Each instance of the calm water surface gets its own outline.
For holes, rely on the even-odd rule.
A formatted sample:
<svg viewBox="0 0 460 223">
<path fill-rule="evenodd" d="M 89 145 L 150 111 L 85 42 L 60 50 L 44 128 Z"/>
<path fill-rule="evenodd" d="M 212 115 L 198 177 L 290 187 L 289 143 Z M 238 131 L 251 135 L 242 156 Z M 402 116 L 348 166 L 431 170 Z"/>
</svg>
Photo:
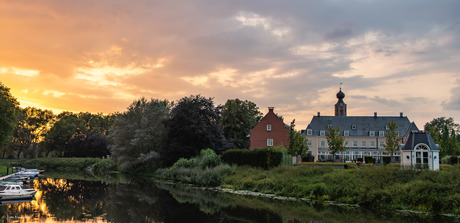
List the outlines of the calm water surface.
<svg viewBox="0 0 460 223">
<path fill-rule="evenodd" d="M 102 180 L 92 176 L 74 175 L 54 175 L 36 179 L 31 186 L 38 190 L 34 200 L 15 203 L 2 203 L 0 207 L 1 222 L 164 222 L 277 222 L 307 222 L 311 223 L 348 222 L 449 222 L 460 222 L 458 219 L 438 216 L 392 213 L 376 213 L 360 208 L 342 207 L 303 202 L 280 201 L 263 198 L 247 197 L 186 187 L 155 183 L 144 180 L 131 180 L 117 176 Z"/>
</svg>

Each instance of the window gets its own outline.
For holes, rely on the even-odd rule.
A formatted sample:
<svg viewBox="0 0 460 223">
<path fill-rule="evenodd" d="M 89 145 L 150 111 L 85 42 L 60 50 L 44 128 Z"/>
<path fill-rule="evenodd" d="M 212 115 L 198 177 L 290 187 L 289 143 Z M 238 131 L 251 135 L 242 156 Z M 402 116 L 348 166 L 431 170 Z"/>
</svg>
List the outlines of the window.
<svg viewBox="0 0 460 223">
<path fill-rule="evenodd" d="M 325 130 L 320 130 L 320 136 L 325 136 Z"/>
<path fill-rule="evenodd" d="M 349 130 L 344 130 L 343 133 L 344 136 L 349 136 Z"/>
<path fill-rule="evenodd" d="M 374 141 L 370 141 L 370 148 L 375 148 L 375 142 Z"/>
<path fill-rule="evenodd" d="M 269 147 L 273 146 L 273 139 L 267 139 L 267 147 Z"/>
<path fill-rule="evenodd" d="M 271 131 L 271 125 L 269 123 L 267 126 L 267 131 Z"/>
<path fill-rule="evenodd" d="M 355 130 L 356 129 L 356 125 L 352 125 L 351 128 L 351 129 Z"/>
<path fill-rule="evenodd" d="M 385 142 L 381 141 L 380 140 L 379 146 L 380 148 L 384 148 Z"/>
<path fill-rule="evenodd" d="M 353 141 L 353 147 L 357 147 L 358 146 L 358 142 L 357 141 Z"/>
<path fill-rule="evenodd" d="M 379 131 L 379 137 L 384 137 L 384 131 Z"/>
<path fill-rule="evenodd" d="M 325 147 L 325 141 L 320 141 L 320 147 Z"/>
<path fill-rule="evenodd" d="M 348 147 L 349 145 L 349 141 L 345 141 L 345 147 Z"/>
<path fill-rule="evenodd" d="M 312 135 L 312 129 L 307 129 L 307 135 Z"/>
<path fill-rule="evenodd" d="M 362 147 L 366 147 L 367 146 L 366 141 L 362 141 L 361 146 Z"/>
<path fill-rule="evenodd" d="M 313 141 L 309 140 L 308 139 L 307 144 L 310 148 L 312 146 L 312 142 Z"/>
<path fill-rule="evenodd" d="M 375 135 L 375 131 L 369 131 L 369 135 L 370 137 L 374 137 Z"/>
</svg>

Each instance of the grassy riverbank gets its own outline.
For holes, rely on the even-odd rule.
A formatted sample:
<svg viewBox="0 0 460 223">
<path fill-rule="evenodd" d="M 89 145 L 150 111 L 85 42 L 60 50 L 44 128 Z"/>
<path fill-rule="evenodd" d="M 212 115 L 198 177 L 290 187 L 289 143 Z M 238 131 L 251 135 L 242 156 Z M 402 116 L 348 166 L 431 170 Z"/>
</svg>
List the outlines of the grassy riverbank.
<svg viewBox="0 0 460 223">
<path fill-rule="evenodd" d="M 116 171 L 117 167 L 114 161 L 109 159 L 91 158 L 38 158 L 22 161 L 17 165 L 27 168 L 32 168 L 43 169 L 47 171 L 58 171 L 62 172 L 75 171 L 80 171 L 85 170 L 89 167 L 92 167 L 93 171 L 102 173 L 108 171 Z"/>
<path fill-rule="evenodd" d="M 235 173 L 224 180 L 222 186 L 226 188 L 253 191 L 290 197 L 305 198 L 351 204 L 357 204 L 375 209 L 389 209 L 412 210 L 436 213 L 460 215 L 460 168 L 456 166 L 438 171 L 423 171 L 408 169 L 403 169 L 393 166 L 370 167 L 340 170 L 329 167 L 318 167 L 305 165 L 297 166 L 284 166 L 266 170 L 257 169 L 244 166 L 236 169 Z"/>
</svg>

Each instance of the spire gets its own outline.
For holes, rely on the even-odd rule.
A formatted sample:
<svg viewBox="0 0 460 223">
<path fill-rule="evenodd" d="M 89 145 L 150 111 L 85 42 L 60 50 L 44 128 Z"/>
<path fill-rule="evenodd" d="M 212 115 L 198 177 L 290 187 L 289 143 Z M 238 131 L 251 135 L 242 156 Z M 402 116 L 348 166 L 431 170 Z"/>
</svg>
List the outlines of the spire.
<svg viewBox="0 0 460 223">
<path fill-rule="evenodd" d="M 343 99 L 345 98 L 345 94 L 343 93 L 341 89 L 342 83 L 340 83 L 340 89 L 336 96 L 338 99 L 338 101 L 335 105 L 335 116 L 347 116 L 347 106 L 344 102 Z"/>
</svg>

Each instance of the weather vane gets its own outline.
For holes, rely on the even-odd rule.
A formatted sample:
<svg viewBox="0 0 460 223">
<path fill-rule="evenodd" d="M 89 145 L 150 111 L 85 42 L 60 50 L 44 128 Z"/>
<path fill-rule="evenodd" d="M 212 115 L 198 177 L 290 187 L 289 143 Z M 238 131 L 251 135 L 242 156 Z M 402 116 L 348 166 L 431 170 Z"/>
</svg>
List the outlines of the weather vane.
<svg viewBox="0 0 460 223">
<path fill-rule="evenodd" d="M 343 83 L 341 81 L 340 86 L 340 91 Z"/>
</svg>

